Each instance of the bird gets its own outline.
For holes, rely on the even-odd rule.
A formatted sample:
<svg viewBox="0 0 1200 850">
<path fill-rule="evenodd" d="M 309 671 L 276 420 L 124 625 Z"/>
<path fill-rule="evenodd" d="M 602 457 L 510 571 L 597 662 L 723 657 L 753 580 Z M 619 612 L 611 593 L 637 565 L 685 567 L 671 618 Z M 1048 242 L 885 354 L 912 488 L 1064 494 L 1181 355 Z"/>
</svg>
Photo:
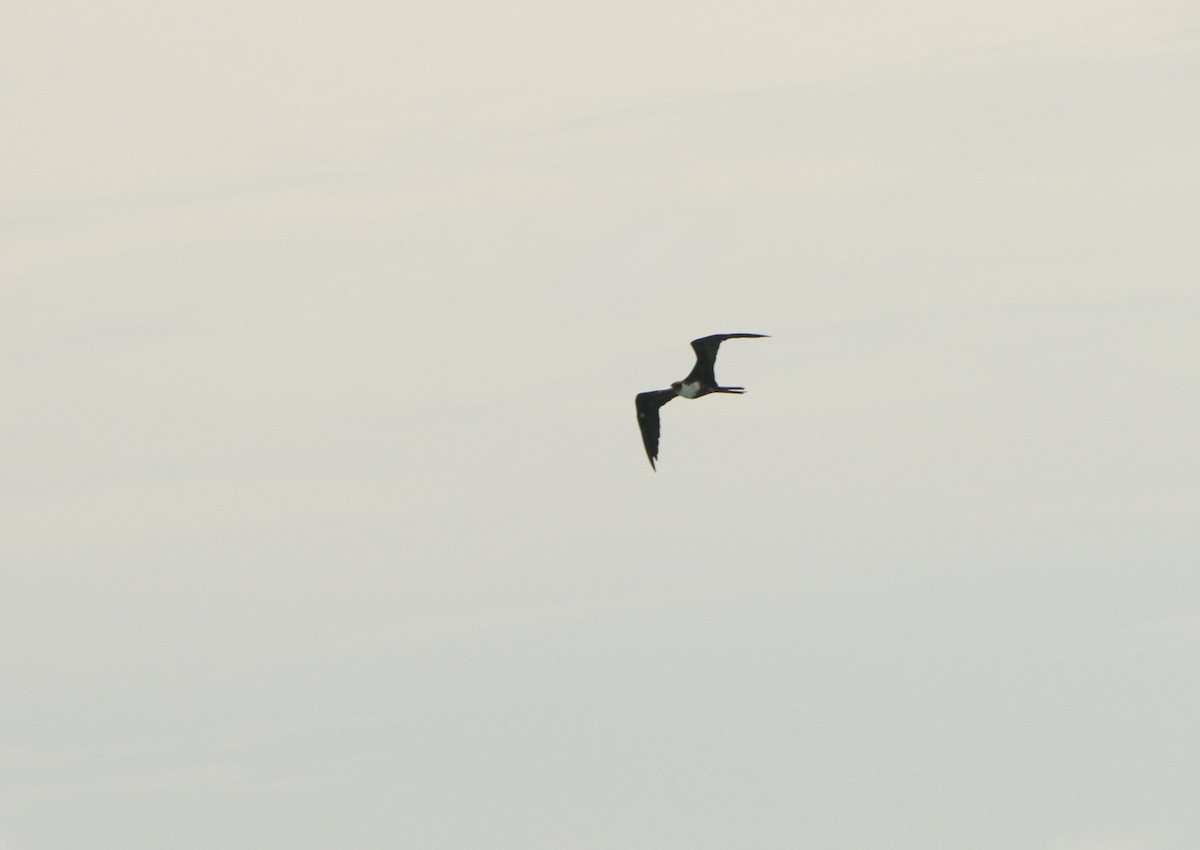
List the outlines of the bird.
<svg viewBox="0 0 1200 850">
<path fill-rule="evenodd" d="M 769 335 L 750 333 L 729 333 L 712 335 L 693 340 L 690 344 L 696 355 L 696 364 L 683 381 L 674 381 L 668 389 L 654 390 L 637 394 L 635 400 L 638 422 L 644 446 L 652 469 L 656 471 L 660 430 L 660 420 L 659 409 L 668 402 L 678 396 L 688 399 L 694 399 L 713 393 L 743 394 L 746 390 L 742 387 L 718 387 L 714 373 L 715 361 L 720 344 L 726 340 L 736 338 L 763 338 Z"/>
</svg>

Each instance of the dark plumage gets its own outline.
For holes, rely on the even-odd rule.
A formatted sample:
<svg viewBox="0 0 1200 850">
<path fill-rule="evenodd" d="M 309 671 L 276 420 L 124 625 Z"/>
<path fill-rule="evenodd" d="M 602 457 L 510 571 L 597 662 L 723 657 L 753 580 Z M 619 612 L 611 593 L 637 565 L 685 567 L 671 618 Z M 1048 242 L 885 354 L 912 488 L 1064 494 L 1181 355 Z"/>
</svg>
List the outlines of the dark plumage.
<svg viewBox="0 0 1200 850">
<path fill-rule="evenodd" d="M 721 387 L 717 385 L 714 372 L 715 362 L 719 346 L 723 341 L 734 338 L 762 338 L 767 335 L 747 333 L 734 333 L 713 335 L 693 340 L 691 345 L 696 354 L 695 366 L 683 381 L 672 382 L 670 389 L 649 391 L 638 394 L 635 399 L 638 421 L 645 449 L 652 468 L 656 470 L 656 463 L 660 433 L 660 421 L 659 408 L 677 396 L 693 399 L 712 393 L 730 393 L 739 394 L 745 391 L 743 387 Z"/>
</svg>

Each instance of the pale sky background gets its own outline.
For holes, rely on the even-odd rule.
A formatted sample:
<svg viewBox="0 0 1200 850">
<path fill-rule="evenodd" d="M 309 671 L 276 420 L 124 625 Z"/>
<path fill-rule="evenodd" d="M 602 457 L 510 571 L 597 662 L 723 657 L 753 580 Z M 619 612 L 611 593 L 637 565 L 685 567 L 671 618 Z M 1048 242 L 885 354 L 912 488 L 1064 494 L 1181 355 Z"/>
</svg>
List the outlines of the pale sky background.
<svg viewBox="0 0 1200 850">
<path fill-rule="evenodd" d="M 0 30 L 0 389 L 4 406 L 0 480 L 0 850 L 305 850 L 309 848 L 1187 850 L 1200 846 L 1200 14 L 1195 0 L 880 3 L 688 2 L 333 3 L 224 0 L 196 5 L 118 1 L 14 4 Z M 666 406 L 658 474 L 645 462 L 632 397 L 686 375 L 692 337 L 736 330 L 773 335 L 725 345 L 716 374 L 749 393 Z"/>
</svg>

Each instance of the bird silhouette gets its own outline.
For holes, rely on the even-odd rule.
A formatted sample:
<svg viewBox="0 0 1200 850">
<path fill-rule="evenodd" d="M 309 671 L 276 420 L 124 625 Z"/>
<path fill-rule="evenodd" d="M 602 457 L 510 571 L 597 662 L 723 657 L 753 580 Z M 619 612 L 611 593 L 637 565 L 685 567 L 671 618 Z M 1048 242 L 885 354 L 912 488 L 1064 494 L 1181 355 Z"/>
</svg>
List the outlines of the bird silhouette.
<svg viewBox="0 0 1200 850">
<path fill-rule="evenodd" d="M 732 333 L 706 336 L 692 341 L 691 345 L 696 354 L 696 363 L 685 379 L 671 383 L 670 388 L 639 393 L 635 399 L 638 421 L 645 449 L 652 468 L 656 470 L 660 432 L 660 408 L 675 397 L 694 399 L 713 393 L 741 394 L 745 392 L 744 387 L 723 387 L 717 385 L 714 371 L 716 358 L 720 344 L 726 340 L 736 338 L 763 338 L 768 335 L 749 333 Z"/>
</svg>

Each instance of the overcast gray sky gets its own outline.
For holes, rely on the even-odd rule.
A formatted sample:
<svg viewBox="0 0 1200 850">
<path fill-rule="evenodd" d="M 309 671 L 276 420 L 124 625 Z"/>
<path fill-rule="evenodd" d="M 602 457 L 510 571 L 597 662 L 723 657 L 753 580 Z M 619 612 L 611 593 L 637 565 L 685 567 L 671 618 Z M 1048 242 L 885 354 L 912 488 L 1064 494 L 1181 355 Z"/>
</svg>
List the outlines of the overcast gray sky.
<svg viewBox="0 0 1200 850">
<path fill-rule="evenodd" d="M 347 3 L 222 0 L 197 6 L 121 0 L 15 4 L 0 31 L 0 386 L 4 407 L 0 478 L 0 850 L 304 850 L 308 848 L 1177 850 L 1200 846 L 1200 286 L 1200 11 L 1193 0 L 852 3 L 525 2 Z M 687 374 L 692 337 L 741 330 L 773 335 L 723 346 L 717 376 L 750 392 L 666 406 L 658 474 L 645 463 L 632 398 Z"/>
</svg>

